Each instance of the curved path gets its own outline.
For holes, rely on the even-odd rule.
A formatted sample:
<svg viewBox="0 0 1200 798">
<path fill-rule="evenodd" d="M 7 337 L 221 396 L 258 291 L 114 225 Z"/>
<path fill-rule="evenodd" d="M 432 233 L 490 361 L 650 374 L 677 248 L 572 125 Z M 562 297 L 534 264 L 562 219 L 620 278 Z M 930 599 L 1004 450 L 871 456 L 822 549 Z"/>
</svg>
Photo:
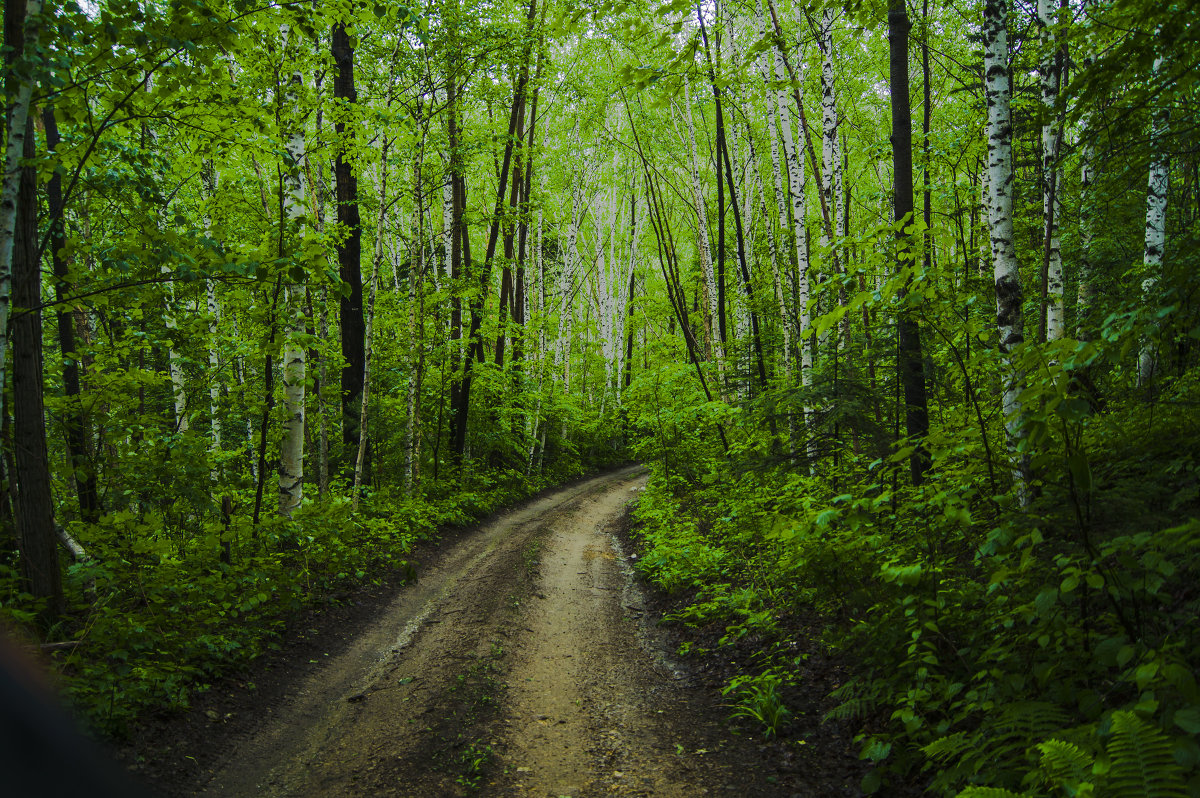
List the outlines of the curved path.
<svg viewBox="0 0 1200 798">
<path fill-rule="evenodd" d="M 643 602 L 613 530 L 646 478 L 643 468 L 635 467 L 586 480 L 515 510 L 447 548 L 415 584 L 403 588 L 380 617 L 344 651 L 315 669 L 244 738 L 227 747 L 234 753 L 214 770 L 201 796 L 396 796 L 511 795 L 550 796 L 755 794 L 753 774 L 734 772 L 731 763 L 745 758 L 720 756 L 727 737 L 720 723 L 723 712 L 689 690 L 644 617 Z"/>
</svg>

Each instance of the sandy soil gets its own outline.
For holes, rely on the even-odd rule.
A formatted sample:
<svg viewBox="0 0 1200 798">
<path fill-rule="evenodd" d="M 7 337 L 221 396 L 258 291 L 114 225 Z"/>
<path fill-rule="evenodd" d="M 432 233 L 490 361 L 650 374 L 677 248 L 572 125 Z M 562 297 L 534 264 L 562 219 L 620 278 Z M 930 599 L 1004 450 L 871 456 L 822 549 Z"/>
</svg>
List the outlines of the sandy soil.
<svg viewBox="0 0 1200 798">
<path fill-rule="evenodd" d="M 327 656 L 310 649 L 310 661 L 287 692 L 254 709 L 254 722 L 211 725 L 210 750 L 224 752 L 208 760 L 181 793 L 210 796 L 572 796 L 816 795 L 822 791 L 783 789 L 769 769 L 752 766 L 765 752 L 753 739 L 731 736 L 713 691 L 700 689 L 670 654 L 670 646 L 656 625 L 617 536 L 628 505 L 646 479 L 644 470 L 635 467 L 588 479 L 524 505 L 446 547 L 415 583 L 399 589 L 367 626 Z"/>
</svg>

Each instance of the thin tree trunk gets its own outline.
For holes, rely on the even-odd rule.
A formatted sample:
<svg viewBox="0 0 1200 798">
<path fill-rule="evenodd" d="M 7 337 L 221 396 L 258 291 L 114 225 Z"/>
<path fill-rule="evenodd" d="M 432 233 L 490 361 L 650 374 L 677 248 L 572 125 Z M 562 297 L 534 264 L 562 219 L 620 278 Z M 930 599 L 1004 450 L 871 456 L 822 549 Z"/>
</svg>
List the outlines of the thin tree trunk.
<svg viewBox="0 0 1200 798">
<path fill-rule="evenodd" d="M 352 477 L 355 464 L 349 459 L 358 447 L 359 414 L 362 398 L 365 352 L 365 333 L 361 265 L 361 225 L 357 177 L 346 154 L 354 143 L 355 135 L 340 119 L 334 126 L 339 145 L 336 151 L 335 174 L 338 224 L 344 228 L 346 237 L 337 247 L 340 278 L 346 288 L 340 300 L 341 349 L 344 361 L 341 377 L 342 437 L 347 478 Z M 354 51 L 345 24 L 337 23 L 332 27 L 331 50 L 337 71 L 334 80 L 334 96 L 346 105 L 345 112 L 352 115 L 357 99 L 354 77 Z"/>
<path fill-rule="evenodd" d="M 0 192 L 0 418 L 5 414 L 3 389 L 6 384 L 6 361 L 10 335 L 9 327 L 16 229 L 18 222 L 22 170 L 19 165 L 25 151 L 34 78 L 32 68 L 21 77 L 16 67 L 28 51 L 31 57 L 40 33 L 38 25 L 42 6 L 41 0 L 10 0 L 5 7 L 4 18 L 5 44 L 7 48 L 4 91 L 6 98 L 13 98 L 7 120 L 3 182 Z"/>
<path fill-rule="evenodd" d="M 280 446 L 280 461 L 278 485 L 280 515 L 291 517 L 303 499 L 306 349 L 298 340 L 306 328 L 303 311 L 302 288 L 289 276 L 285 285 L 284 334 L 282 360 L 282 376 L 285 418 Z M 299 236 L 303 227 L 304 211 L 304 194 L 301 171 L 305 156 L 305 144 L 302 123 L 297 119 L 302 78 L 299 72 L 294 72 L 285 93 L 285 100 L 288 104 L 285 114 L 286 124 L 294 127 L 286 143 L 287 160 L 281 171 L 280 183 L 279 258 L 286 263 L 290 254 L 289 236 Z M 285 52 L 288 31 L 284 30 Z"/>
<path fill-rule="evenodd" d="M 355 463 L 352 496 L 352 509 L 357 511 L 361 493 L 364 466 L 367 447 L 367 430 L 369 405 L 370 369 L 372 357 L 372 339 L 374 315 L 374 306 L 377 288 L 379 264 L 382 259 L 382 246 L 377 244 L 369 286 L 368 306 L 366 315 L 364 372 L 358 448 Z"/>
<path fill-rule="evenodd" d="M 712 326 L 719 316 L 717 288 L 709 235 L 709 226 L 706 202 L 703 195 L 699 171 L 699 160 L 697 152 L 695 129 L 691 111 L 690 89 L 685 77 L 684 86 L 685 93 L 684 116 L 687 123 L 693 197 L 696 204 L 697 214 L 698 245 L 701 269 L 707 289 L 706 331 L 710 354 L 717 362 L 723 378 L 725 357 L 723 341 L 713 336 Z"/>
<path fill-rule="evenodd" d="M 1165 244 L 1165 229 L 1169 182 L 1169 161 L 1162 142 L 1166 135 L 1169 118 L 1166 105 L 1153 110 L 1150 140 L 1151 161 L 1148 175 L 1144 245 L 1142 291 L 1144 307 L 1152 307 L 1156 303 L 1154 292 L 1162 270 Z M 1139 386 L 1148 387 L 1152 385 L 1155 377 L 1158 356 L 1157 345 L 1148 337 L 1140 349 L 1138 367 Z M 1155 75 L 1161 72 L 1164 60 L 1162 56 L 1157 56 L 1152 69 Z"/>
<path fill-rule="evenodd" d="M 221 448 L 221 423 L 218 410 L 220 390 L 217 376 L 220 372 L 220 364 L 218 346 L 218 333 L 220 310 L 214 281 L 210 278 L 205 280 L 208 320 L 208 350 L 209 372 L 207 379 L 209 383 L 210 439 L 210 455 L 213 459 L 210 465 L 210 478 L 215 486 L 218 478 L 218 473 L 216 460 Z M 219 176 L 211 160 L 206 159 L 202 165 L 201 176 L 207 203 L 215 203 Z M 205 210 L 205 225 L 206 235 L 212 239 L 212 228 L 211 211 Z"/>
<path fill-rule="evenodd" d="M 64 607 L 46 438 L 42 349 L 41 282 L 37 218 L 37 180 L 34 166 L 20 166 L 14 221 L 12 257 L 12 299 L 15 311 L 12 328 L 13 367 L 13 440 L 17 485 L 16 522 L 23 578 L 31 595 L 47 602 L 43 615 L 46 621 L 62 614 Z M 31 160 L 35 155 L 32 115 L 26 115 L 21 157 Z"/>
<path fill-rule="evenodd" d="M 386 135 L 381 142 L 378 195 L 378 214 L 370 280 L 364 343 L 365 353 L 359 432 L 354 471 L 352 498 L 353 509 L 357 510 L 361 492 L 368 440 L 367 431 L 369 412 L 370 367 L 373 354 L 372 344 L 374 311 L 380 265 L 383 260 L 387 204 L 387 184 L 388 174 L 387 161 L 390 142 Z"/>
<path fill-rule="evenodd" d="M 789 194 L 791 201 L 792 229 L 796 262 L 796 281 L 797 331 L 800 354 L 800 378 L 805 397 L 811 392 L 813 361 L 811 343 L 802 337 L 810 326 L 810 289 L 808 273 L 809 266 L 804 165 L 794 134 L 785 90 L 776 91 L 776 107 L 783 143 L 783 152 L 788 174 Z M 813 410 L 806 402 L 802 407 L 801 426 L 805 431 L 809 461 L 816 461 L 816 441 L 807 426 Z M 793 76 L 785 60 L 785 55 L 777 43 L 775 50 L 775 77 L 779 82 Z M 773 19 L 778 33 L 778 23 L 774 8 L 774 0 L 768 0 Z M 793 97 L 798 107 L 803 107 L 798 89 L 794 89 Z"/>
<path fill-rule="evenodd" d="M 1023 343 L 1022 290 L 1013 232 L 1012 203 L 1013 164 L 1007 32 L 1008 0 L 985 0 L 983 21 L 985 85 L 987 104 L 988 202 L 990 241 L 997 306 L 997 319 L 1000 353 L 1008 360 L 1007 373 L 1003 379 L 1003 409 L 1010 452 L 1015 452 L 1024 433 L 1021 418 L 1020 394 L 1024 380 L 1012 360 L 1013 351 Z M 1013 474 L 1021 504 L 1028 502 L 1024 459 L 1019 459 L 1014 465 Z"/>
<path fill-rule="evenodd" d="M 62 374 L 64 393 L 69 403 L 65 411 L 63 421 L 67 451 L 80 508 L 80 519 L 87 523 L 94 523 L 99 519 L 100 509 L 95 473 L 88 457 L 87 433 L 88 425 L 80 398 L 79 356 L 76 346 L 73 311 L 66 303 L 71 288 L 68 284 L 69 266 L 62 252 L 65 246 L 63 202 L 61 176 L 56 170 L 46 187 L 48 212 L 52 225 L 49 238 L 50 253 L 55 279 L 55 296 L 59 303 L 56 318 L 60 348 L 63 359 Z M 43 109 L 43 119 L 49 153 L 53 156 L 56 152 L 60 139 L 53 107 Z"/>
<path fill-rule="evenodd" d="M 892 113 L 892 140 L 895 184 L 894 199 L 899 272 L 914 268 L 914 258 L 911 237 L 904 229 L 913 222 L 914 200 L 908 70 L 908 36 L 910 25 L 904 0 L 894 0 L 888 13 L 890 54 L 890 90 Z M 928 421 L 920 330 L 919 325 L 911 309 L 903 302 L 897 318 L 899 377 L 903 387 L 906 429 L 909 440 L 917 445 L 910 457 L 910 474 L 914 486 L 921 486 L 928 466 L 928 455 L 923 442 L 928 433 Z"/>
<path fill-rule="evenodd" d="M 1061 214 L 1059 167 L 1058 163 L 1061 131 L 1056 107 L 1062 79 L 1062 64 L 1053 29 L 1056 5 L 1056 0 L 1037 0 L 1037 21 L 1044 51 L 1040 67 L 1043 111 L 1047 118 L 1042 127 L 1042 164 L 1044 252 L 1043 257 L 1043 291 L 1041 315 L 1039 321 L 1039 340 L 1052 341 L 1063 337 L 1063 282 L 1061 248 L 1059 229 Z"/>
<path fill-rule="evenodd" d="M 1096 212 L 1093 185 L 1095 178 L 1095 135 L 1092 110 L 1085 110 L 1080 119 L 1078 148 L 1080 155 L 1079 246 L 1080 250 L 1076 310 L 1076 338 L 1081 341 L 1091 341 L 1094 336 L 1093 306 L 1096 298 L 1095 277 L 1093 273 L 1092 246 L 1095 235 Z M 1085 72 L 1095 60 L 1090 42 L 1085 40 L 1084 49 L 1081 59 L 1081 67 Z M 1085 17 L 1089 10 L 1092 0 L 1083 0 L 1082 7 Z"/>
<path fill-rule="evenodd" d="M 751 328 L 752 342 L 756 358 L 760 390 L 766 390 L 767 380 L 764 354 L 753 293 L 753 288 L 746 253 L 745 238 L 735 185 L 734 171 L 726 141 L 726 135 L 720 87 L 716 77 L 716 65 L 709 50 L 706 28 L 699 6 L 697 12 L 716 109 L 717 141 L 717 156 L 725 165 L 724 173 L 734 217 L 737 252 L 743 287 L 747 300 L 747 305 Z M 722 313 L 724 309 L 723 269 L 718 269 L 718 292 Z M 718 264 L 724 260 L 719 254 Z M 722 172 L 718 168 L 718 180 Z"/>
</svg>

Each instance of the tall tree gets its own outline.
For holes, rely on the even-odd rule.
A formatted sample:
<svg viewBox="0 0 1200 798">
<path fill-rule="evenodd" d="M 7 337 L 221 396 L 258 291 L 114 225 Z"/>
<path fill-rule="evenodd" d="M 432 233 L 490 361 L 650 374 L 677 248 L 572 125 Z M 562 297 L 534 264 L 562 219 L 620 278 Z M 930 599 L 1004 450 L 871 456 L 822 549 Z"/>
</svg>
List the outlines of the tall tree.
<svg viewBox="0 0 1200 798">
<path fill-rule="evenodd" d="M 348 479 L 353 479 L 354 461 L 358 446 L 365 360 L 365 326 L 361 262 L 361 217 L 359 207 L 358 182 L 350 156 L 355 144 L 357 123 L 346 124 L 348 119 L 353 120 L 357 98 L 354 75 L 354 51 L 345 21 L 341 20 L 333 24 L 331 36 L 331 49 L 336 69 L 334 81 L 334 97 L 339 106 L 334 127 L 338 142 L 334 168 L 336 191 L 337 221 L 345 237 L 337 247 L 340 279 L 345 287 L 340 302 L 341 349 L 344 363 L 341 375 L 342 437 L 345 472 Z"/>
<path fill-rule="evenodd" d="M 59 304 L 56 313 L 56 324 L 63 363 L 62 370 L 63 389 L 69 403 L 63 421 L 72 480 L 75 484 L 82 521 L 92 523 L 99 519 L 100 508 L 95 471 L 89 461 L 87 419 L 81 399 L 79 366 L 81 358 L 77 350 L 74 315 L 69 304 L 70 284 L 70 267 L 65 256 L 65 212 L 63 199 L 61 170 L 57 167 L 46 187 L 47 207 L 50 223 L 48 242 L 54 276 L 55 298 Z M 53 158 L 60 143 L 57 121 L 52 107 L 47 107 L 42 111 L 48 154 Z"/>
<path fill-rule="evenodd" d="M 1169 118 L 1169 109 L 1161 98 L 1152 112 L 1150 138 L 1150 163 L 1147 182 L 1142 291 L 1144 304 L 1151 307 L 1154 303 L 1154 292 L 1162 270 L 1166 235 L 1166 216 L 1169 182 L 1169 162 L 1163 139 L 1166 135 Z M 1139 385 L 1150 386 L 1154 380 L 1158 355 L 1157 347 L 1151 338 L 1147 338 L 1139 352 L 1138 373 Z M 1153 66 L 1153 74 L 1157 77 L 1163 69 L 1164 59 L 1161 54 L 1156 56 Z"/>
<path fill-rule="evenodd" d="M 284 91 L 287 107 L 281 115 L 290 131 L 280 131 L 286 138 L 286 158 L 281 168 L 280 184 L 279 259 L 290 266 L 284 280 L 284 326 L 282 360 L 282 376 L 285 418 L 280 448 L 280 461 L 278 485 L 280 514 L 289 517 L 300 506 L 303 497 L 304 459 L 306 347 L 299 341 L 306 329 L 302 303 L 303 287 L 296 275 L 304 273 L 304 267 L 296 263 L 305 217 L 304 196 L 301 167 L 305 159 L 305 142 L 299 95 L 303 84 L 301 72 L 294 71 Z M 288 59 L 288 42 L 289 28 L 282 29 L 284 64 Z"/>
<path fill-rule="evenodd" d="M 1042 308 L 1039 322 L 1040 340 L 1057 340 L 1063 336 L 1063 270 L 1059 229 L 1062 215 L 1061 207 L 1062 171 L 1059 161 L 1061 130 L 1057 107 L 1063 72 L 1062 53 L 1055 30 L 1057 0 L 1037 0 L 1037 20 L 1042 46 L 1042 57 L 1039 67 L 1043 110 L 1042 143 L 1043 241 Z"/>
<path fill-rule="evenodd" d="M 1010 450 L 1016 450 L 1023 431 L 1020 400 L 1023 378 L 1012 361 L 1013 351 L 1024 342 L 1022 305 L 1023 297 L 1014 237 L 1012 185 L 1013 181 L 1012 128 L 1010 104 L 1011 90 L 1009 74 L 1007 26 L 1009 0 L 985 0 L 983 22 L 985 91 L 988 117 L 985 130 L 987 150 L 988 223 L 995 289 L 1000 352 L 1008 362 L 1007 372 L 1003 377 L 1003 409 Z M 1012 471 L 1022 498 L 1027 499 L 1023 461 Z"/>
<path fill-rule="evenodd" d="M 914 223 L 914 198 L 908 70 L 908 35 L 911 27 L 904 0 L 893 0 L 888 12 L 888 33 L 890 53 L 890 90 L 892 114 L 892 141 L 894 172 L 894 213 L 899 272 L 912 269 L 915 264 L 915 255 L 910 234 L 905 230 Z M 902 292 L 902 302 L 897 321 L 899 375 L 903 388 L 906 429 L 910 440 L 916 445 L 909 459 L 912 482 L 918 486 L 922 484 L 928 465 L 928 454 L 923 442 L 929 431 L 920 327 L 911 304 L 905 301 Z"/>
<path fill-rule="evenodd" d="M 6 103 L 5 155 L 2 187 L 0 191 L 0 389 L 6 383 L 6 361 L 9 342 L 9 322 L 11 309 L 12 273 L 16 232 L 19 214 L 21 170 L 19 164 L 24 152 L 35 76 L 31 65 L 38 36 L 42 6 L 41 0 L 6 2 L 4 14 L 4 41 L 6 49 L 4 80 Z M 4 415 L 4 391 L 0 390 L 0 418 Z"/>
</svg>

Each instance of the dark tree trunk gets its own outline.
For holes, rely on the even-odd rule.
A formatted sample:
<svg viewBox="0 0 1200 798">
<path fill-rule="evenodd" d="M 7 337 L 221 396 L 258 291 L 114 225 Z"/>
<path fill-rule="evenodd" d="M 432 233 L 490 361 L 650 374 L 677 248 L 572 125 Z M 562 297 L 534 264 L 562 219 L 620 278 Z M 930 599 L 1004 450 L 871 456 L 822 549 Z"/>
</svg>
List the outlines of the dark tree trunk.
<svg viewBox="0 0 1200 798">
<path fill-rule="evenodd" d="M 343 467 L 349 477 L 353 478 L 354 458 L 358 450 L 365 362 L 365 327 L 361 267 L 361 222 L 359 209 L 357 180 L 350 162 L 345 156 L 352 133 L 347 134 L 345 122 L 338 121 L 334 127 L 339 143 L 334 166 L 336 187 L 337 223 L 345 229 L 346 239 L 337 246 L 340 278 L 348 289 L 340 301 L 341 350 L 345 363 L 341 373 Z M 354 53 L 345 25 L 337 24 L 332 29 L 332 53 L 337 69 L 334 81 L 334 96 L 348 104 L 356 104 L 357 98 L 354 82 Z"/>
<path fill-rule="evenodd" d="M 13 377 L 13 436 L 17 483 L 17 537 L 21 555 L 22 575 L 32 596 L 47 601 L 43 617 L 49 621 L 63 611 L 63 591 L 59 565 L 44 416 L 41 311 L 36 309 L 41 303 L 41 282 L 40 261 L 37 245 L 37 185 L 35 168 L 26 165 L 21 170 L 12 264 L 12 295 L 14 310 L 12 323 Z M 35 157 L 33 119 L 31 114 L 26 122 L 24 158 Z"/>
<path fill-rule="evenodd" d="M 499 321 L 495 349 L 495 362 L 498 368 L 503 368 L 508 319 L 516 317 L 513 307 L 515 289 L 514 272 L 513 266 L 516 256 L 514 249 L 516 242 L 516 228 L 514 216 L 519 207 L 524 183 L 521 156 L 524 134 L 523 126 L 524 110 L 522 97 L 521 107 L 516 111 L 517 125 L 511 139 L 516 143 L 515 156 L 509 189 L 509 218 L 505 223 L 503 242 L 505 260 L 502 271 L 498 311 Z"/>
<path fill-rule="evenodd" d="M 745 252 L 745 245 L 740 212 L 737 200 L 733 170 L 727 147 L 721 95 L 713 61 L 709 51 L 706 29 L 698 6 L 697 14 L 708 65 L 710 81 L 715 100 L 719 203 L 718 211 L 721 222 L 719 226 L 718 261 L 721 265 L 717 274 L 720 330 L 723 348 L 726 344 L 725 298 L 723 259 L 723 227 L 724 205 L 720 186 L 722 171 L 720 164 L 724 163 L 724 175 L 734 213 L 736 240 L 739 265 L 748 304 L 752 335 L 758 370 L 760 388 L 765 390 L 767 381 L 764 355 L 754 303 L 753 290 Z"/>
<path fill-rule="evenodd" d="M 499 175 L 496 200 L 489 231 L 484 261 L 478 275 L 479 292 L 470 304 L 470 326 L 461 384 L 453 417 L 454 430 L 453 443 L 456 458 L 460 463 L 465 454 L 467 425 L 470 403 L 472 357 L 484 363 L 485 354 L 480 332 L 492 265 L 500 235 L 501 218 L 506 197 L 515 142 L 518 135 L 529 71 L 529 58 L 532 47 L 532 31 L 536 14 L 537 0 L 530 0 L 526 33 L 531 37 L 526 45 L 510 111 L 504 157 Z M 470 278 L 470 240 L 460 222 L 466 277 Z M 459 165 L 457 175 L 458 184 L 462 192 L 460 209 L 465 206 L 465 186 Z"/>
<path fill-rule="evenodd" d="M 515 286 L 511 316 L 514 322 L 513 337 L 513 369 L 519 369 L 523 354 L 522 340 L 524 335 L 526 286 L 525 269 L 527 256 L 533 162 L 534 137 L 537 118 L 538 92 L 542 70 L 542 53 L 539 46 L 529 120 L 527 127 L 524 154 L 525 164 L 518 227 L 517 262 Z M 543 5 L 543 18 L 546 9 Z"/>
<path fill-rule="evenodd" d="M 95 475 L 87 453 L 86 421 L 80 402 L 79 357 L 76 351 L 74 320 L 72 311 L 65 301 L 69 292 L 69 266 L 60 253 L 64 246 L 64 214 L 61 175 L 56 172 L 47 185 L 47 203 L 51 227 L 49 240 L 55 283 L 55 296 L 59 303 L 56 313 L 57 330 L 63 362 L 62 371 L 64 392 L 69 403 L 63 418 L 66 442 L 79 502 L 81 520 L 92 524 L 98 520 L 100 512 Z M 43 112 L 48 151 L 54 152 L 60 140 L 53 109 L 48 106 Z"/>
<path fill-rule="evenodd" d="M 913 221 L 914 202 L 911 130 L 908 71 L 908 36 L 910 25 L 903 0 L 893 0 L 888 13 L 890 53 L 890 88 L 892 112 L 892 139 L 895 187 L 894 193 L 895 219 L 901 223 L 897 230 L 898 268 L 911 267 L 913 257 L 911 237 L 902 229 Z M 928 420 L 919 325 L 911 310 L 902 304 L 897 321 L 899 376 L 903 389 L 905 422 L 908 436 L 918 444 L 910 459 L 910 468 L 913 485 L 921 485 L 929 463 L 923 440 L 928 433 Z"/>
</svg>

